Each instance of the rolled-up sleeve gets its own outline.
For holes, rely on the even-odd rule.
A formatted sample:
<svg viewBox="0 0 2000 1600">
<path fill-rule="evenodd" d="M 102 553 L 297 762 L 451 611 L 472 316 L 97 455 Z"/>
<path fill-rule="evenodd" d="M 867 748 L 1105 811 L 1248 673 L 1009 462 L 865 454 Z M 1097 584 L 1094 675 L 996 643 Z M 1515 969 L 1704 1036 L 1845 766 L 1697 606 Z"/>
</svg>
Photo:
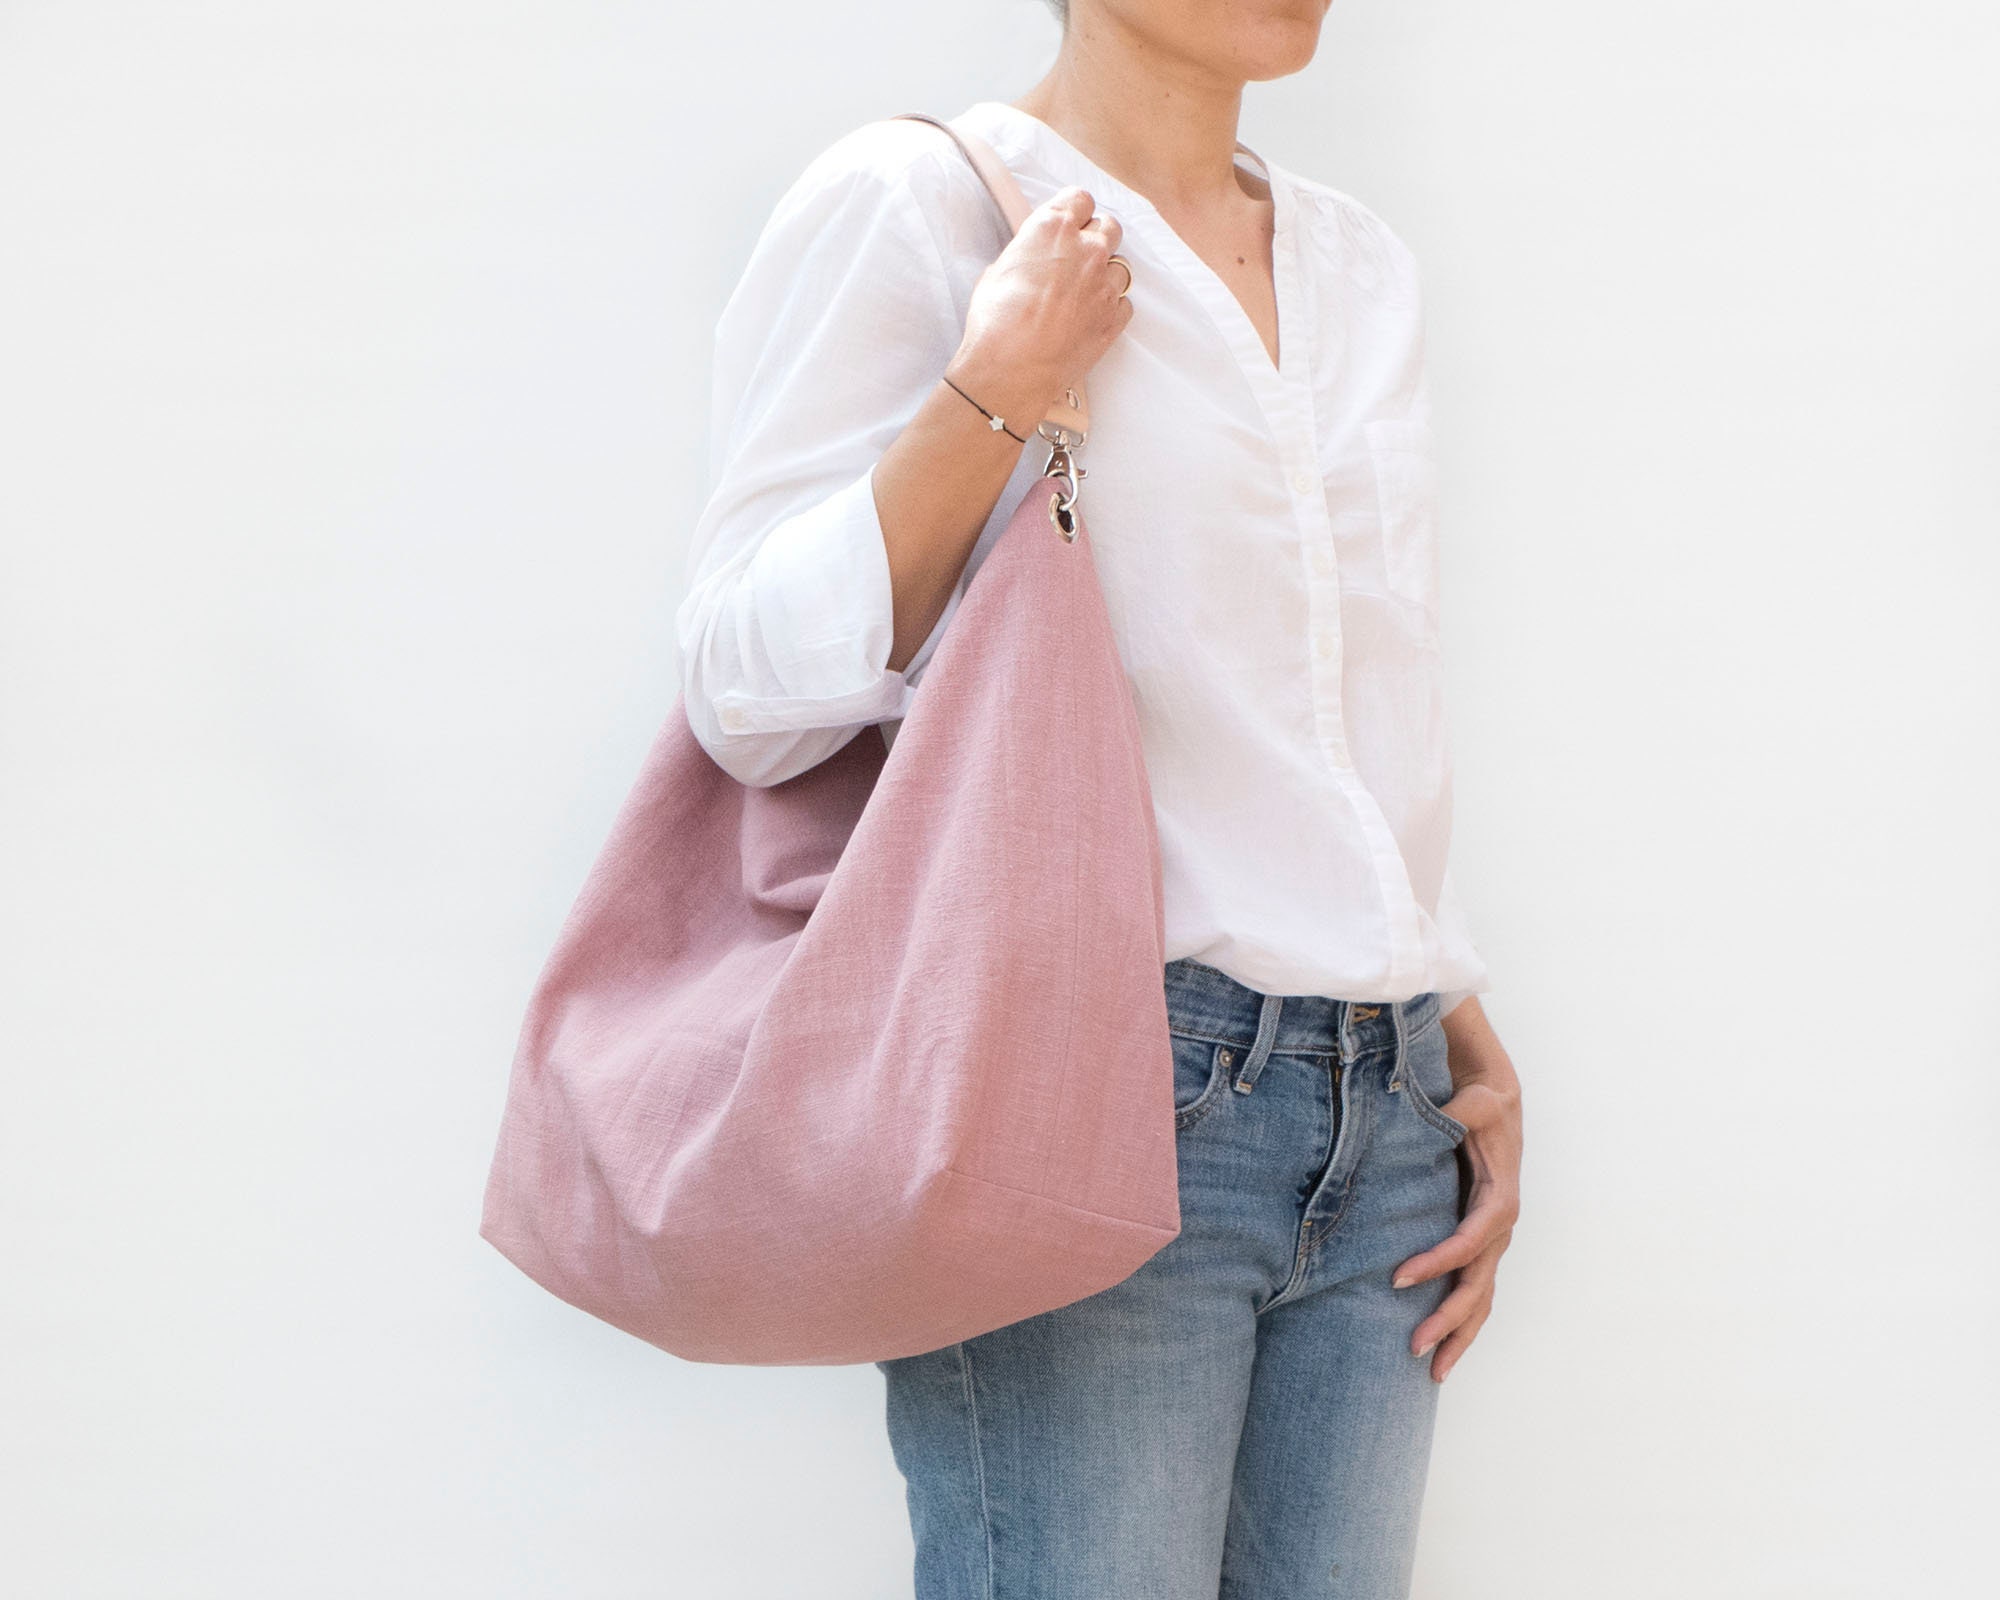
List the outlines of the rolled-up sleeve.
<svg viewBox="0 0 2000 1600">
<path fill-rule="evenodd" d="M 907 122 L 869 124 L 843 137 L 811 163 L 776 205 L 715 327 L 709 495 L 690 544 L 686 595 L 675 615 L 682 691 L 692 732 L 722 767 L 746 784 L 775 784 L 825 759 L 866 726 L 903 716 L 916 689 L 912 682 L 957 607 L 949 606 L 918 653 L 899 671 L 887 667 L 894 640 L 893 590 L 873 488 L 873 468 L 928 394 L 957 348 L 963 324 L 939 239 L 952 193 L 941 162 L 964 162 L 940 130 Z"/>
</svg>

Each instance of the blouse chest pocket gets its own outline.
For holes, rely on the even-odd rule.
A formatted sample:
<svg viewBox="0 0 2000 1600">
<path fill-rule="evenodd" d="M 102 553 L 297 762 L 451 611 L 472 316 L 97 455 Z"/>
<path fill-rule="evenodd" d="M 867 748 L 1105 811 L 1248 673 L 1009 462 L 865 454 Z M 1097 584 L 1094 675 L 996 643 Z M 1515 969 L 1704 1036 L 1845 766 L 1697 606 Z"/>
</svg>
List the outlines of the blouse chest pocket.
<svg viewBox="0 0 2000 1600">
<path fill-rule="evenodd" d="M 1417 610 L 1427 631 L 1435 631 L 1439 620 L 1439 556 L 1437 530 L 1438 473 L 1430 425 L 1421 418 L 1382 418 L 1367 424 L 1366 435 L 1376 484 L 1386 583 L 1391 593 Z"/>
</svg>

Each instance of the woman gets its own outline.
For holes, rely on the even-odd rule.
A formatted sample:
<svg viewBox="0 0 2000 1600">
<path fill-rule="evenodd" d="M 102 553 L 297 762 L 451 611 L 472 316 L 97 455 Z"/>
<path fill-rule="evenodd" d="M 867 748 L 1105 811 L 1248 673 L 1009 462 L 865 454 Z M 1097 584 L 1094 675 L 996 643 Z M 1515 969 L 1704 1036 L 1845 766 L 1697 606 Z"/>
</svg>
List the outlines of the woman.
<svg viewBox="0 0 2000 1600">
<path fill-rule="evenodd" d="M 1446 874 L 1451 786 L 1439 656 L 1434 494 L 1416 275 L 1408 251 L 1377 217 L 1343 193 L 1268 163 L 1235 140 L 1243 84 L 1296 70 L 1312 58 L 1322 6 L 1259 0 L 1196 8 L 1160 0 L 1075 0 L 1057 62 L 1018 102 L 980 101 L 961 115 L 1005 159 L 1035 211 L 1014 238 L 951 138 L 923 121 L 881 119 L 848 133 L 815 159 L 779 202 L 717 326 L 713 479 L 678 620 L 688 718 L 714 759 L 747 784 L 772 784 L 812 766 L 868 726 L 901 719 L 969 581 L 1045 462 L 1032 429 L 1067 383 L 1086 378 L 1092 418 L 1081 497 L 1101 582 L 1139 712 L 1162 852 L 1183 1232 L 1130 1277 L 1102 1293 L 931 1353 L 884 1362 L 890 1443 L 907 1483 L 920 1600 L 1157 1600 L 1406 1594 L 1439 1384 L 1480 1330 L 1515 1216 L 1521 1131 L 1518 1080 L 1475 995 L 1490 987 Z"/>
</svg>

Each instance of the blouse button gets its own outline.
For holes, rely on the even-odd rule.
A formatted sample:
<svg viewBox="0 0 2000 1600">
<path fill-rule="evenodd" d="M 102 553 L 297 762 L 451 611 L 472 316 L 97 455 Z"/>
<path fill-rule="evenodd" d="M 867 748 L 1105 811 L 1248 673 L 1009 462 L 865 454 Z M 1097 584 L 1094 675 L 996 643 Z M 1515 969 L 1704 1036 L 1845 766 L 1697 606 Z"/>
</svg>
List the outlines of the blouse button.
<svg viewBox="0 0 2000 1600">
<path fill-rule="evenodd" d="M 723 709 L 719 719 L 723 727 L 729 731 L 743 731 L 748 720 L 740 708 L 731 706 Z"/>
<path fill-rule="evenodd" d="M 1295 472 L 1291 480 L 1291 485 L 1294 491 L 1302 496 L 1311 492 L 1315 486 L 1316 480 L 1312 475 L 1304 471 Z"/>
<path fill-rule="evenodd" d="M 1333 652 L 1333 642 L 1331 636 L 1323 630 L 1314 636 L 1314 654 L 1321 659 L 1329 658 Z"/>
</svg>

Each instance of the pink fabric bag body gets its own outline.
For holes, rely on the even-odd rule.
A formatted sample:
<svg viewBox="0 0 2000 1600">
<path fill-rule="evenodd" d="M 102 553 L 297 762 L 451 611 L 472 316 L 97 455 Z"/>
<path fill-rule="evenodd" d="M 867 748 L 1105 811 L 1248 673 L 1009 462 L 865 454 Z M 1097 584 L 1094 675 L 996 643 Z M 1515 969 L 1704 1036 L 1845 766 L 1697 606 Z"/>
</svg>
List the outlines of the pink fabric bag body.
<svg viewBox="0 0 2000 1600">
<path fill-rule="evenodd" d="M 1059 475 L 1037 478 L 966 590 L 891 749 L 871 726 L 808 771 L 768 788 L 740 784 L 699 745 L 677 698 L 537 980 L 518 1042 L 479 1231 L 529 1276 L 566 1301 L 687 1360 L 755 1364 L 859 1363 L 919 1353 L 1085 1297 L 1131 1274 L 1179 1232 L 1171 1047 L 1164 999 L 1162 869 L 1138 722 L 1080 516 L 1069 539 L 1053 521 L 1064 502 Z M 989 147 L 953 128 L 1017 228 L 1026 204 Z"/>
</svg>

